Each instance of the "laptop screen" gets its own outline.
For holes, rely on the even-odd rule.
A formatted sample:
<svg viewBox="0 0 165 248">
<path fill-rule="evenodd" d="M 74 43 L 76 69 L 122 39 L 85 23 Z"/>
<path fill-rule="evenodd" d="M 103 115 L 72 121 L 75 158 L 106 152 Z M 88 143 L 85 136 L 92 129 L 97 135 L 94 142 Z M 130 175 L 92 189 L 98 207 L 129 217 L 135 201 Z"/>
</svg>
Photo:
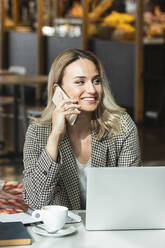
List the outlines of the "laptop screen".
<svg viewBox="0 0 165 248">
<path fill-rule="evenodd" d="M 86 217 L 86 230 L 110 230 L 133 229 L 158 229 L 165 228 L 165 167 L 118 167 L 94 168 L 88 168 L 87 177 L 87 194 Z"/>
</svg>

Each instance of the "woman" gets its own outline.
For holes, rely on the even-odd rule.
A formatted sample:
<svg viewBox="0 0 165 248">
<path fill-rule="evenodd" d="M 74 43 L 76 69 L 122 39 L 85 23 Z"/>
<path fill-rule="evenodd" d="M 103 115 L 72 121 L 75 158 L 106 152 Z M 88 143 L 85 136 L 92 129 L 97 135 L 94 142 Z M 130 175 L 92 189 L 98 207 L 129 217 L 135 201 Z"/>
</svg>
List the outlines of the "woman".
<svg viewBox="0 0 165 248">
<path fill-rule="evenodd" d="M 86 168 L 90 166 L 96 167 L 115 166 L 135 166 L 139 164 L 140 157 L 137 130 L 135 124 L 127 113 L 115 103 L 109 89 L 107 80 L 104 73 L 101 63 L 95 55 L 88 51 L 84 51 L 75 49 L 67 49 L 60 54 L 55 60 L 50 71 L 48 81 L 48 101 L 47 106 L 43 112 L 41 118 L 33 121 L 30 125 L 27 131 L 24 148 L 24 186 L 23 195 L 26 202 L 33 208 L 40 208 L 45 205 L 54 204 L 62 205 L 66 206 L 70 209 L 85 209 Z M 56 107 L 52 101 L 53 94 L 58 84 L 69 97 L 69 100 L 64 100 L 61 94 L 58 105 Z M 66 118 L 69 114 L 77 114 L 78 117 L 74 125 L 70 125 Z"/>
</svg>

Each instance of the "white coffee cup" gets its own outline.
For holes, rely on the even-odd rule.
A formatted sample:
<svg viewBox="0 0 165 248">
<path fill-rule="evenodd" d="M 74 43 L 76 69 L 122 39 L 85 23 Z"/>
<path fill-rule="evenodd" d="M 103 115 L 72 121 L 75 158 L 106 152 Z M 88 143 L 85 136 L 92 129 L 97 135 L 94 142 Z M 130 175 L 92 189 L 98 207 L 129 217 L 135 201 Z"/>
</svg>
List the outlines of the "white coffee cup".
<svg viewBox="0 0 165 248">
<path fill-rule="evenodd" d="M 33 217 L 37 220 L 39 221 L 43 221 L 44 225 L 45 225 L 45 229 L 49 232 L 55 232 L 61 229 L 65 225 L 68 214 L 68 208 L 63 206 L 53 205 L 49 205 L 41 208 L 41 210 L 37 210 L 33 211 L 32 216 Z"/>
</svg>

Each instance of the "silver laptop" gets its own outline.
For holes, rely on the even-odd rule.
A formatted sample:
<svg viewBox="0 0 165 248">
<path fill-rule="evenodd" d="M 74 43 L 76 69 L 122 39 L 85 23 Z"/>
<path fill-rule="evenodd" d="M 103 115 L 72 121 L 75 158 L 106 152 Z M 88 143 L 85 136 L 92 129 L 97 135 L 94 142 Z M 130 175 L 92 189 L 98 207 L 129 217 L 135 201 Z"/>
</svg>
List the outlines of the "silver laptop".
<svg viewBox="0 0 165 248">
<path fill-rule="evenodd" d="M 139 229 L 165 229 L 165 167 L 109 167 L 107 168 L 89 168 L 87 174 L 87 195 L 86 218 L 86 230 L 106 230 Z"/>
</svg>

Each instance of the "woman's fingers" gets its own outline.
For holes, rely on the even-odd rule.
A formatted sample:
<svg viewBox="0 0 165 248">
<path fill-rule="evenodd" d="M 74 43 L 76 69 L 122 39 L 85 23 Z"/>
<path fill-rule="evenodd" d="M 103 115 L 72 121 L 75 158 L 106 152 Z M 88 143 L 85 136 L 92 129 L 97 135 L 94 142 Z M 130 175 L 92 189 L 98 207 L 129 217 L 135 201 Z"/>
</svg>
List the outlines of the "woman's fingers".
<svg viewBox="0 0 165 248">
<path fill-rule="evenodd" d="M 70 110 L 75 110 L 75 109 L 79 110 L 80 106 L 79 104 L 75 104 L 71 103 L 73 104 L 64 104 L 64 106 L 62 108 L 64 112 Z"/>
<path fill-rule="evenodd" d="M 82 112 L 76 108 L 72 109 L 67 109 L 69 110 L 65 111 L 66 115 L 75 114 L 80 114 Z"/>
<path fill-rule="evenodd" d="M 77 100 L 76 99 L 72 99 L 68 97 L 67 99 L 63 97 L 65 96 L 62 95 L 62 93 L 60 93 L 59 100 L 60 100 L 59 103 L 66 104 L 77 103 Z"/>
<path fill-rule="evenodd" d="M 61 93 L 60 96 L 60 100 L 58 106 L 56 106 L 56 111 L 66 114 L 76 113 L 80 113 L 80 105 L 78 104 L 76 99 L 72 99 L 68 98 L 69 99 L 63 99 L 63 97 Z"/>
</svg>

